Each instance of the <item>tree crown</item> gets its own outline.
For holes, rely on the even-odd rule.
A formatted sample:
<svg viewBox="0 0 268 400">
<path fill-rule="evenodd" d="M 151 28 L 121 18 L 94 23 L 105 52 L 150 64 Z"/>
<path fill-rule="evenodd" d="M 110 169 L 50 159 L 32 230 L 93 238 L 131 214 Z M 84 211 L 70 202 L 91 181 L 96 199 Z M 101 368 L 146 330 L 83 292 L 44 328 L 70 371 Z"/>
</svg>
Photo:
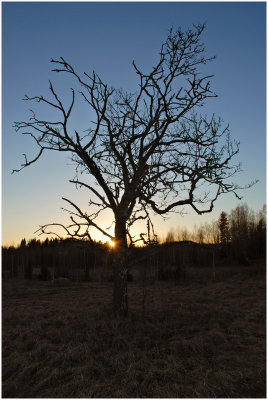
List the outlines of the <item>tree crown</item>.
<svg viewBox="0 0 268 400">
<path fill-rule="evenodd" d="M 162 44 L 158 61 L 149 74 L 142 72 L 133 60 L 133 67 L 139 79 L 138 90 L 134 94 L 108 87 L 95 72 L 79 75 L 71 65 L 62 57 L 58 60 L 51 59 L 55 72 L 68 74 L 80 84 L 79 94 L 95 114 L 95 119 L 84 134 L 69 129 L 70 119 L 74 108 L 77 92 L 71 88 L 71 104 L 66 108 L 50 81 L 51 98 L 47 100 L 44 96 L 25 97 L 26 100 L 42 103 L 57 111 L 60 117 L 56 122 L 39 119 L 34 111 L 29 122 L 15 122 L 15 129 L 33 138 L 40 149 L 35 159 L 28 160 L 26 156 L 22 169 L 37 161 L 44 151 L 51 150 L 71 153 L 76 166 L 76 177 L 69 182 L 88 188 L 92 196 L 91 205 L 98 207 L 98 211 L 90 215 L 81 211 L 72 201 L 65 199 L 74 209 L 71 213 L 71 225 L 63 228 L 67 234 L 90 237 L 88 228 L 93 226 L 112 239 L 114 238 L 94 222 L 101 211 L 107 208 L 112 210 L 116 220 L 123 220 L 127 225 L 130 240 L 130 227 L 139 219 L 150 219 L 150 209 L 161 215 L 165 215 L 181 206 L 189 205 L 199 214 L 211 211 L 216 200 L 223 193 L 232 192 L 238 197 L 237 190 L 239 186 L 230 182 L 230 178 L 240 169 L 240 165 L 232 165 L 231 160 L 239 152 L 239 144 L 230 140 L 229 127 L 222 127 L 222 121 L 213 115 L 209 118 L 196 112 L 196 108 L 203 105 L 206 99 L 217 96 L 210 89 L 210 76 L 200 73 L 200 68 L 215 57 L 205 57 L 205 48 L 200 38 L 205 26 L 198 25 L 186 31 L 170 29 L 166 41 Z M 92 175 L 98 184 L 93 186 L 81 180 L 81 174 Z"/>
</svg>

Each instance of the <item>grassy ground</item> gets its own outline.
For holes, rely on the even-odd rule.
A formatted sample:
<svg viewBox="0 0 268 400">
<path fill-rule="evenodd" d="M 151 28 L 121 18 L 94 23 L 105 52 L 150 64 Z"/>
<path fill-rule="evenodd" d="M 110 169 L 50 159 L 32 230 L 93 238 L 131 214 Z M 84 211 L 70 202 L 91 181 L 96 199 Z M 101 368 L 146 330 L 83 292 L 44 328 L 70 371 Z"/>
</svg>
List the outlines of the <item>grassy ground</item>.
<svg viewBox="0 0 268 400">
<path fill-rule="evenodd" d="M 2 341 L 2 397 L 7 398 L 42 398 L 77 398 L 84 397 L 147 398 L 192 398 L 229 397 L 246 398 L 265 397 L 265 350 L 265 297 L 266 293 L 265 286 L 264 265 L 253 267 L 236 268 L 235 272 L 221 275 L 221 279 L 181 283 L 169 282 L 159 282 L 145 287 L 135 282 L 129 284 L 129 296 L 130 312 L 127 320 L 117 320 L 112 317 L 110 303 L 112 296 L 112 283 L 79 283 L 68 287 L 54 287 L 48 282 L 7 280 L 3 282 Z"/>
</svg>

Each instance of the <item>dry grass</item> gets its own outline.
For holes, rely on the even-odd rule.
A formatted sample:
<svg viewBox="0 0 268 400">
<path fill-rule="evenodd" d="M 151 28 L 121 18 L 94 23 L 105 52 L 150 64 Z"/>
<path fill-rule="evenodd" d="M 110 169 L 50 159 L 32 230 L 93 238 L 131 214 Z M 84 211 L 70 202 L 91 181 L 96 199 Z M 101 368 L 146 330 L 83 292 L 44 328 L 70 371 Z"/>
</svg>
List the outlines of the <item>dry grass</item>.
<svg viewBox="0 0 268 400">
<path fill-rule="evenodd" d="M 82 397 L 123 398 L 198 398 L 229 397 L 246 398 L 265 397 L 265 332 L 265 282 L 264 269 L 259 266 L 255 268 L 242 268 L 234 274 L 228 274 L 218 282 L 194 282 L 183 285 L 170 282 L 159 282 L 145 288 L 134 282 L 129 285 L 130 316 L 125 320 L 117 320 L 112 317 L 110 305 L 112 294 L 112 283 L 81 283 L 66 287 L 53 287 L 48 282 L 8 280 L 3 282 L 2 343 L 2 394 L 4 398 L 78 398 Z"/>
</svg>

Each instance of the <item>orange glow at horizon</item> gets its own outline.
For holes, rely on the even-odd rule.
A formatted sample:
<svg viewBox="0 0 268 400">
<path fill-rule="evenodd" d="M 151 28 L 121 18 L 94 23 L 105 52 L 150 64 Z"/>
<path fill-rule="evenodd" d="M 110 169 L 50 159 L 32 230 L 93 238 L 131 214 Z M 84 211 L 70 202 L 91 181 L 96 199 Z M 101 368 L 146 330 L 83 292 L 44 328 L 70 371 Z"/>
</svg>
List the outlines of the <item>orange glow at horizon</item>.
<svg viewBox="0 0 268 400">
<path fill-rule="evenodd" d="M 109 238 L 108 243 L 111 247 L 114 247 L 115 245 L 115 243 L 111 240 Z"/>
</svg>

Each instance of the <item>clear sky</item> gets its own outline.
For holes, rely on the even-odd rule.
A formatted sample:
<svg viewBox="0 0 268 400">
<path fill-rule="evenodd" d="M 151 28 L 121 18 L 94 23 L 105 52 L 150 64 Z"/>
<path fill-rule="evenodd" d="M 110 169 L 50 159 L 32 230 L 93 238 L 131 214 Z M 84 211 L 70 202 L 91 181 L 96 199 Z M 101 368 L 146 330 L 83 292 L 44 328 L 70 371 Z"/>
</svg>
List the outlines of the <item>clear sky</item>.
<svg viewBox="0 0 268 400">
<path fill-rule="evenodd" d="M 266 2 L 45 2 L 2 2 L 2 245 L 18 244 L 22 238 L 31 239 L 39 225 L 51 222 L 64 222 L 69 218 L 60 208 L 65 206 L 61 197 L 68 197 L 83 208 L 87 206 L 86 192 L 75 190 L 68 181 L 74 177 L 74 169 L 69 159 L 57 154 L 45 154 L 38 162 L 18 173 L 11 175 L 12 170 L 18 168 L 23 160 L 23 152 L 33 156 L 36 149 L 30 138 L 14 133 L 13 121 L 27 120 L 30 115 L 29 108 L 38 109 L 38 105 L 22 101 L 24 95 L 48 95 L 48 80 L 51 79 L 63 97 L 70 95 L 59 75 L 51 72 L 50 59 L 62 56 L 81 72 L 94 70 L 102 77 L 103 81 L 116 88 L 121 88 L 132 92 L 136 90 L 137 79 L 131 64 L 132 60 L 149 71 L 157 57 L 162 42 L 171 26 L 187 28 L 194 23 L 208 23 L 203 37 L 209 55 L 216 55 L 217 59 L 206 67 L 208 74 L 213 74 L 212 87 L 219 97 L 210 101 L 203 111 L 214 112 L 230 125 L 232 137 L 240 141 L 240 152 L 237 158 L 242 164 L 243 171 L 235 179 L 241 185 L 256 179 L 260 181 L 254 187 L 243 192 L 243 199 L 252 209 L 259 210 L 266 201 Z M 220 198 L 213 212 L 200 217 L 191 212 L 183 218 L 174 214 L 164 223 L 159 217 L 155 218 L 156 231 L 163 236 L 171 227 L 191 227 L 217 218 L 222 210 L 228 212 L 238 205 L 238 200 L 230 194 Z M 90 120 L 90 114 L 81 106 L 74 121 L 77 127 L 86 129 Z M 106 219 L 103 223 L 105 229 L 109 224 Z"/>
</svg>

